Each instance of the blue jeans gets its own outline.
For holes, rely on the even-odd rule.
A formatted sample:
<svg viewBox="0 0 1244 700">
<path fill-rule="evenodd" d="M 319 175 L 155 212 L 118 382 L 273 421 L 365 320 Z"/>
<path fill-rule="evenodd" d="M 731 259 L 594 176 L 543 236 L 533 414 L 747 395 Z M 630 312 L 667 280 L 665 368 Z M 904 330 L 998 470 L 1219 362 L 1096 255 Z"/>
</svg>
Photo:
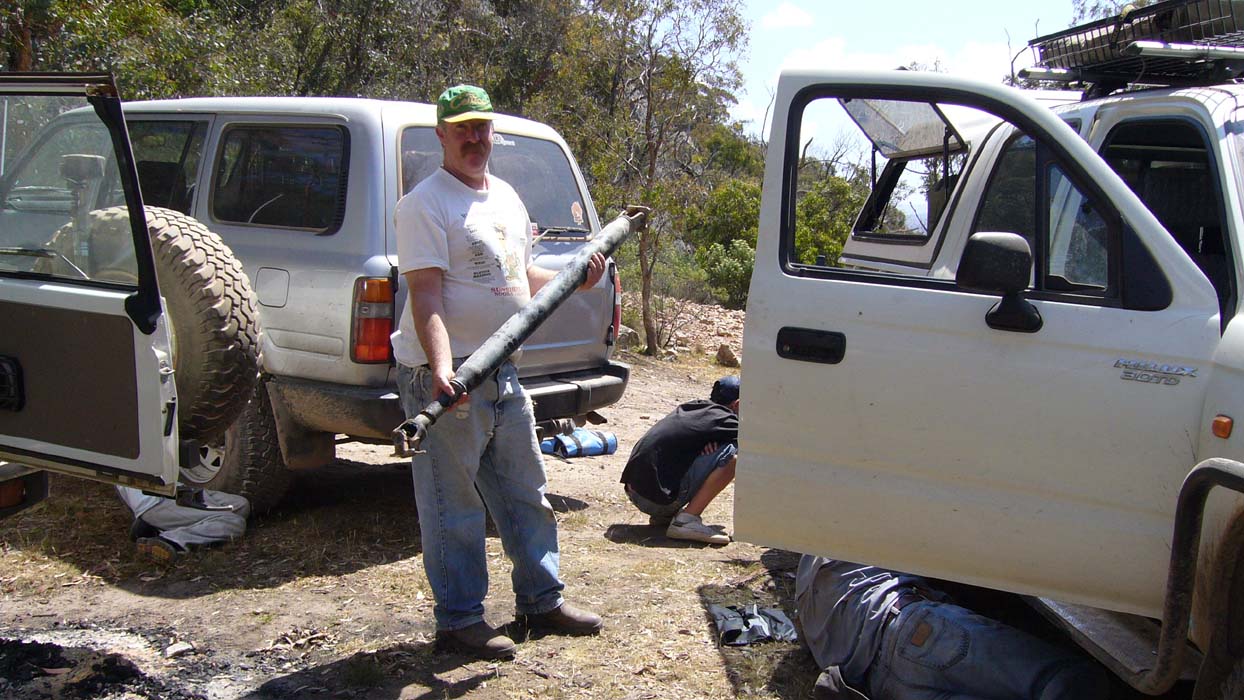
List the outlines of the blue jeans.
<svg viewBox="0 0 1244 700">
<path fill-rule="evenodd" d="M 445 413 L 429 431 L 421 447 L 425 452 L 412 458 L 412 474 L 423 547 L 424 567 L 435 598 L 434 614 L 438 630 L 457 630 L 483 620 L 488 581 L 485 542 L 486 516 L 490 512 L 512 565 L 512 580 L 518 615 L 544 613 L 561 606 L 563 585 L 558 576 L 559 553 L 555 515 L 545 495 L 546 475 L 535 433 L 532 403 L 520 385 L 514 365 L 508 362 L 470 393 L 469 402 Z M 415 369 L 399 364 L 399 388 L 405 413 L 413 417 L 434 399 L 431 374 L 426 367 Z"/>
<path fill-rule="evenodd" d="M 737 447 L 732 444 L 725 444 L 712 454 L 697 456 L 680 481 L 679 491 L 674 502 L 667 504 L 656 503 L 633 491 L 628 485 L 625 491 L 632 503 L 642 512 L 651 516 L 673 518 L 682 507 L 692 499 L 713 471 L 726 465 L 732 457 L 737 454 Z"/>
<path fill-rule="evenodd" d="M 998 700 L 1012 698 L 1030 700 L 1095 700 L 1109 696 L 1109 690 L 1104 673 L 1087 659 L 1054 646 L 1024 632 L 952 604 L 925 601 L 908 605 L 891 620 L 883 633 L 879 653 L 869 669 L 866 684 L 869 697 L 878 700 Z"/>
</svg>

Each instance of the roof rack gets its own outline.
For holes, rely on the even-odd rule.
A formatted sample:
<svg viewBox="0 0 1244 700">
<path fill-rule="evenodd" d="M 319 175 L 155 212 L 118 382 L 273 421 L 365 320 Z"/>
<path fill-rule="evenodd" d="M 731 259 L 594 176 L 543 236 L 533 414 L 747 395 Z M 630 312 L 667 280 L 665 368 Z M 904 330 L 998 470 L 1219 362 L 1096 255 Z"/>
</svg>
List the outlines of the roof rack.
<svg viewBox="0 0 1244 700">
<path fill-rule="evenodd" d="M 1037 67 L 1021 71 L 1021 77 L 1067 83 L 1076 82 L 1093 83 L 1093 93 L 1104 94 L 1125 87 L 1203 85 L 1229 81 L 1244 73 L 1244 0 L 1166 0 L 1143 8 L 1126 10 L 1122 14 L 1033 39 L 1028 44 Z"/>
</svg>

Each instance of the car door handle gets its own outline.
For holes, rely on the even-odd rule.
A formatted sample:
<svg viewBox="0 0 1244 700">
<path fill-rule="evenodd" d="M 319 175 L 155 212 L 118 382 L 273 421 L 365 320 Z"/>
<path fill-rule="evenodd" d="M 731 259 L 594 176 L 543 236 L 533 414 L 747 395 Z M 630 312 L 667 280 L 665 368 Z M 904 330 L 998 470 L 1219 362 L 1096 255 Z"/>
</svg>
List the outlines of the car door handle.
<svg viewBox="0 0 1244 700">
<path fill-rule="evenodd" d="M 776 346 L 778 357 L 799 361 L 829 364 L 839 364 L 844 358 L 846 343 L 845 335 L 839 332 L 793 327 L 783 327 L 778 331 Z"/>
</svg>

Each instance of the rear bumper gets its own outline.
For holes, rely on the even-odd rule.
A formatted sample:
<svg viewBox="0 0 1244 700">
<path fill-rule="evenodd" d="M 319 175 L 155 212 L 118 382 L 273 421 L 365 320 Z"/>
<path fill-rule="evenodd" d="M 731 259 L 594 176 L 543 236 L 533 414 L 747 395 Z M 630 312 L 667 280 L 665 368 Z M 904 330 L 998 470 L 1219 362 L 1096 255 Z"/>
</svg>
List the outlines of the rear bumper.
<svg viewBox="0 0 1244 700">
<path fill-rule="evenodd" d="M 616 403 L 623 395 L 629 379 L 629 365 L 612 361 L 605 365 L 589 370 L 542 376 L 520 377 L 521 383 L 534 402 L 536 422 L 580 416 Z"/>
<path fill-rule="evenodd" d="M 354 438 L 390 442 L 392 432 L 405 418 L 396 387 L 361 387 L 328 383 L 296 378 L 274 376 L 269 383 L 269 394 L 273 401 L 279 401 L 294 421 L 308 430 L 347 435 Z M 533 400 L 537 422 L 576 417 L 616 403 L 623 395 L 629 379 L 629 365 L 611 361 L 604 365 L 586 370 L 521 378 L 521 382 Z"/>
</svg>

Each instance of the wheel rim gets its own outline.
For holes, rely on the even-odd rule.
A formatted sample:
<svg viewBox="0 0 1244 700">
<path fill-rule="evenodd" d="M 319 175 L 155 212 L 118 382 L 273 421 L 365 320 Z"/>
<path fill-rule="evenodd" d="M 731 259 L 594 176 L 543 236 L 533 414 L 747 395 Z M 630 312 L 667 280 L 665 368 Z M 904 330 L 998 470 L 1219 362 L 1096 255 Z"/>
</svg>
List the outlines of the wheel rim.
<svg viewBox="0 0 1244 700">
<path fill-rule="evenodd" d="M 183 467 L 181 471 L 184 480 L 197 484 L 205 484 L 215 478 L 223 465 L 224 455 L 223 446 L 211 445 L 200 445 L 197 451 L 192 465 L 188 467 Z"/>
</svg>

